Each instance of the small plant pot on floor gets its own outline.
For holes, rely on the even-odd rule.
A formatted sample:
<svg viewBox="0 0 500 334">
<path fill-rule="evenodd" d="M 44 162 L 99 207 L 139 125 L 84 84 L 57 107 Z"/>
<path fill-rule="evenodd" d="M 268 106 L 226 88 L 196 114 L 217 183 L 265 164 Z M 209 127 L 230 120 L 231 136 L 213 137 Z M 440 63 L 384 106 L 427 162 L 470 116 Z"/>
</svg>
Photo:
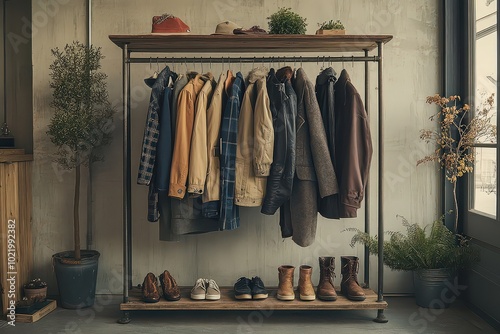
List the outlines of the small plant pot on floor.
<svg viewBox="0 0 500 334">
<path fill-rule="evenodd" d="M 53 255 L 53 263 L 57 280 L 60 299 L 60 304 L 63 308 L 74 309 L 89 307 L 94 305 L 98 266 L 98 261 L 100 253 L 96 251 L 86 250 L 81 250 L 81 261 L 75 261 L 74 256 L 74 252 L 70 251 L 62 252 Z"/>
<path fill-rule="evenodd" d="M 450 269 L 421 269 L 413 272 L 413 276 L 416 302 L 417 305 L 425 308 L 438 309 L 448 308 L 457 297 L 449 287 L 453 287 L 455 274 Z"/>
<path fill-rule="evenodd" d="M 31 299 L 35 302 L 42 302 L 46 300 L 47 291 L 47 287 L 43 287 L 41 288 L 24 288 L 24 293 L 25 297 L 29 300 Z"/>
</svg>

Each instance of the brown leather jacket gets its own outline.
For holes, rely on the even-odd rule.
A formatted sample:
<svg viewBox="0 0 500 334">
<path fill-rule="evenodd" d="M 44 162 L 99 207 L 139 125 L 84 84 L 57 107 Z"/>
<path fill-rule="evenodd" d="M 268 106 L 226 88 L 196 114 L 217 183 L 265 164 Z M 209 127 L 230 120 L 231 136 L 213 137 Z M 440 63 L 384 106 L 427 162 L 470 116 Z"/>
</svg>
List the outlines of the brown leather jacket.
<svg viewBox="0 0 500 334">
<path fill-rule="evenodd" d="M 366 112 L 361 97 L 351 82 L 347 71 L 343 70 L 339 78 L 334 87 L 335 92 L 336 138 L 336 154 L 335 158 L 337 162 L 336 171 L 339 182 L 340 198 L 340 218 L 352 218 L 357 216 L 357 210 L 360 206 L 363 199 L 372 157 L 373 151 L 371 135 Z"/>
</svg>

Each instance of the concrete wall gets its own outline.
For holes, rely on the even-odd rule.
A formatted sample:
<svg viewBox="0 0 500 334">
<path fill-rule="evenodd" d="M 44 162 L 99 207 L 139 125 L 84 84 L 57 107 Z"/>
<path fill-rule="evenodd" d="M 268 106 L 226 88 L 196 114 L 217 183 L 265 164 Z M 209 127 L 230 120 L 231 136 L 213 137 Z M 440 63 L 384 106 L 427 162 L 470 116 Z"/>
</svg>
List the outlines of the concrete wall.
<svg viewBox="0 0 500 334">
<path fill-rule="evenodd" d="M 441 81 L 438 40 L 438 1 L 401 2 L 388 0 L 331 1 L 325 0 L 305 1 L 247 0 L 203 1 L 193 0 L 169 1 L 167 6 L 164 1 L 93 0 L 93 44 L 102 47 L 104 55 L 103 69 L 109 76 L 108 82 L 111 99 L 119 106 L 121 99 L 121 50 L 108 40 L 108 35 L 150 33 L 152 16 L 168 12 L 182 18 L 191 28 L 193 34 L 211 34 L 220 21 L 230 20 L 247 27 L 257 24 L 267 28 L 267 17 L 282 6 L 290 7 L 307 18 L 309 34 L 314 34 L 318 23 L 333 18 L 343 20 L 349 34 L 393 34 L 395 39 L 385 48 L 385 181 L 385 221 L 387 230 L 397 230 L 402 228 L 395 214 L 405 215 L 411 221 L 427 224 L 437 216 L 438 182 L 437 166 L 414 167 L 416 160 L 429 150 L 418 141 L 419 129 L 431 126 L 427 118 L 431 112 L 425 104 L 425 97 L 439 91 Z M 239 276 L 260 275 L 268 286 L 277 285 L 277 267 L 282 264 L 310 264 L 317 268 L 317 256 L 322 255 L 336 255 L 339 268 L 341 255 L 363 255 L 362 247 L 350 248 L 349 243 L 352 233 L 341 232 L 347 227 L 363 228 L 365 212 L 361 210 L 357 219 L 330 221 L 319 218 L 316 243 L 307 248 L 300 248 L 291 241 L 280 239 L 278 216 L 264 216 L 256 209 L 241 209 L 241 228 L 235 231 L 185 237 L 182 241 L 170 243 L 158 241 L 158 225 L 146 222 L 147 188 L 135 185 L 133 180 L 133 284 L 140 283 L 149 271 L 159 274 L 166 269 L 171 271 L 179 284 L 191 286 L 198 277 L 212 277 L 221 285 L 232 285 Z M 55 151 L 45 133 L 52 112 L 48 106 L 51 92 L 48 85 L 49 66 L 51 62 L 50 49 L 75 40 L 85 41 L 85 1 L 54 0 L 58 5 L 55 17 L 39 29 L 33 44 L 34 82 L 34 133 L 35 143 L 34 198 L 35 271 L 41 276 L 50 280 L 51 293 L 56 291 L 50 260 L 52 253 L 72 248 L 71 227 L 71 206 L 74 174 L 59 171 L 52 165 L 50 155 Z M 122 273 L 122 129 L 121 118 L 117 114 L 113 143 L 106 150 L 106 162 L 95 164 L 95 248 L 102 253 L 98 282 L 98 292 L 119 292 Z M 132 92 L 132 176 L 136 176 L 142 136 L 150 92 L 141 80 L 151 75 L 156 66 L 154 61 L 151 70 L 148 64 L 132 66 L 131 80 Z M 412 286 L 409 273 L 393 273 L 387 269 L 385 288 L 387 292 L 412 292 Z M 377 231 L 377 148 L 374 157 L 370 192 L 372 231 Z M 363 95 L 363 65 L 333 64 L 338 73 L 344 67 L 350 72 L 353 82 Z M 376 108 L 376 66 L 371 65 L 372 100 L 368 107 L 370 112 Z M 316 78 L 322 62 L 303 65 L 309 77 Z M 371 257 L 371 286 L 376 286 L 376 257 Z M 377 141 L 377 118 L 373 112 L 371 122 L 375 148 Z M 49 10 L 41 2 L 33 1 L 33 14 Z M 213 64 L 212 71 L 218 76 L 222 67 Z M 184 65 L 173 65 L 176 71 L 185 71 Z M 203 66 L 196 64 L 189 66 L 201 72 Z M 234 71 L 240 70 L 240 64 L 231 64 Z M 316 282 L 319 277 L 317 269 L 312 279 Z M 242 65 L 242 73 L 250 69 Z M 82 239 L 86 229 L 82 225 Z"/>
</svg>

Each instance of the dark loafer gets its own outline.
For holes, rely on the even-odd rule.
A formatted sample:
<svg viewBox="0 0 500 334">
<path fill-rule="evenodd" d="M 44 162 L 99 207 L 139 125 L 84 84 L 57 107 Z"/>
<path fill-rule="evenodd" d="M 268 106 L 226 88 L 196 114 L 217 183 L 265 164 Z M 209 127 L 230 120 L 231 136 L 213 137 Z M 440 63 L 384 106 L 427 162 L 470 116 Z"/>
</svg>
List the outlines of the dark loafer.
<svg viewBox="0 0 500 334">
<path fill-rule="evenodd" d="M 163 296 L 166 300 L 171 301 L 176 301 L 180 300 L 181 297 L 180 290 L 175 280 L 166 269 L 160 276 L 160 281 L 163 292 Z"/>
<path fill-rule="evenodd" d="M 160 294 L 158 289 L 157 280 L 154 274 L 152 273 L 148 273 L 144 279 L 142 286 L 142 293 L 143 301 L 147 303 L 155 303 L 159 301 L 160 299 Z"/>
</svg>

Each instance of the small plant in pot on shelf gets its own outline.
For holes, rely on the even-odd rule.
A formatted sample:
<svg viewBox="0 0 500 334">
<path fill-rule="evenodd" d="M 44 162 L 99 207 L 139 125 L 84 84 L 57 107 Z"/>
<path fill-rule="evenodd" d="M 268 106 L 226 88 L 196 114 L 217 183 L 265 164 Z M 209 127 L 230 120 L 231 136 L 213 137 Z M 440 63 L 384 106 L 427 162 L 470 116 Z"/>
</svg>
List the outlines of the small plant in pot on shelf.
<svg viewBox="0 0 500 334">
<path fill-rule="evenodd" d="M 42 302 L 46 300 L 47 292 L 47 283 L 39 278 L 35 278 L 37 279 L 33 279 L 29 282 L 24 285 L 24 294 L 27 300 L 31 300 L 34 302 Z"/>
<path fill-rule="evenodd" d="M 307 25 L 306 18 L 301 17 L 300 15 L 292 11 L 291 12 L 291 8 L 280 8 L 277 12 L 273 14 L 269 17 L 267 17 L 269 26 L 269 34 L 305 34 Z"/>
<path fill-rule="evenodd" d="M 383 246 L 384 264 L 393 270 L 400 271 L 412 271 L 414 280 L 416 301 L 418 305 L 423 307 L 438 308 L 448 307 L 455 298 L 452 291 L 447 288 L 448 284 L 454 287 L 457 270 L 467 269 L 479 261 L 479 254 L 477 250 L 469 246 L 468 239 L 461 235 L 456 235 L 443 224 L 444 216 L 424 228 L 415 223 L 411 224 L 403 217 L 399 216 L 407 233 L 388 231 L 389 239 L 384 241 Z M 351 241 L 352 248 L 358 243 L 367 246 L 371 254 L 378 255 L 378 236 L 372 236 L 353 227 L 346 230 L 356 232 Z M 445 292 L 446 299 L 442 297 Z"/>
<path fill-rule="evenodd" d="M 62 307 L 75 308 L 92 306 L 94 302 L 99 252 L 90 250 L 81 250 L 79 216 L 80 188 L 81 168 L 104 158 L 97 153 L 97 149 L 109 143 L 111 139 L 112 119 L 114 111 L 108 99 L 108 94 L 105 80 L 108 76 L 100 71 L 100 62 L 103 57 L 100 48 L 89 47 L 77 41 L 65 46 L 63 50 L 56 48 L 51 51 L 55 59 L 50 66 L 51 78 L 50 86 L 53 90 L 51 106 L 55 112 L 51 119 L 47 133 L 52 141 L 57 147 L 57 164 L 63 169 L 75 171 L 75 186 L 73 206 L 73 232 L 74 250 L 62 252 L 53 255 L 53 259 Z"/>
<path fill-rule="evenodd" d="M 320 23 L 318 23 L 319 28 L 316 32 L 317 35 L 345 35 L 345 28 L 341 21 L 339 20 L 329 20 L 331 21 Z"/>
</svg>

